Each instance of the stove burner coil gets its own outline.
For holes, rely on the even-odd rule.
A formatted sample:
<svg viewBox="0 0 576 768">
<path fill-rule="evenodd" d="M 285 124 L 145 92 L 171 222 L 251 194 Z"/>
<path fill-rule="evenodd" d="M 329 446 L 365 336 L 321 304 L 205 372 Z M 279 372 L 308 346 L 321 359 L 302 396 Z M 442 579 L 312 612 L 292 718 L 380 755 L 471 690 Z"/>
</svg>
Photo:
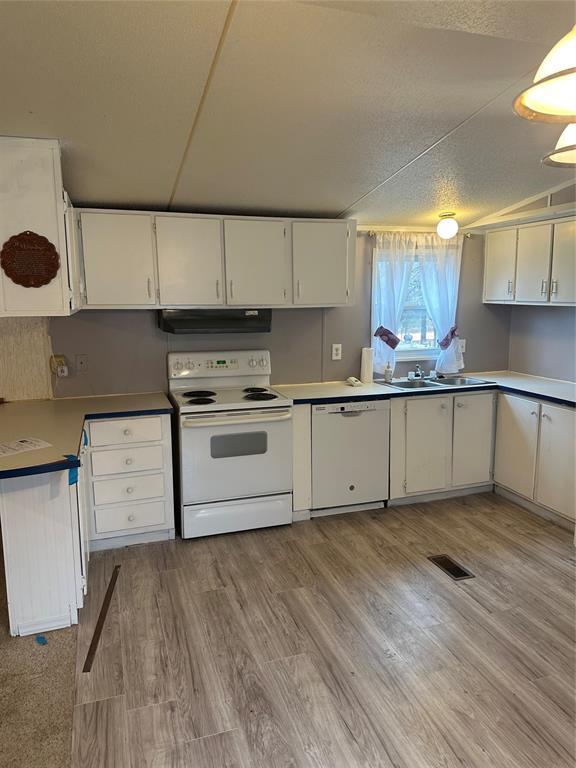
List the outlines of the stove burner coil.
<svg viewBox="0 0 576 768">
<path fill-rule="evenodd" d="M 255 401 L 261 401 L 268 400 L 277 399 L 277 395 L 269 392 L 256 392 L 247 395 L 243 398 L 246 400 Z"/>
</svg>

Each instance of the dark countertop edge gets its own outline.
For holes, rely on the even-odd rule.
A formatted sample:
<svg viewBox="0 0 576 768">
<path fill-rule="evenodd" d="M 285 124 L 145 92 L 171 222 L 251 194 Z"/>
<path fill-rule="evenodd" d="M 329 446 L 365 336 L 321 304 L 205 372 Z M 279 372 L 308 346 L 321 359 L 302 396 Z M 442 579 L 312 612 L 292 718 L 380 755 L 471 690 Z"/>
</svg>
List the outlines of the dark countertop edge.
<svg viewBox="0 0 576 768">
<path fill-rule="evenodd" d="M 168 415 L 174 413 L 174 409 L 171 405 L 163 408 L 136 410 L 129 410 L 106 412 L 89 413 L 85 414 L 84 419 L 89 420 L 134 417 L 152 415 Z"/>
<path fill-rule="evenodd" d="M 316 405 L 345 403 L 351 400 L 360 401 L 395 399 L 401 397 L 440 395 L 442 391 L 440 387 L 418 390 L 399 390 L 395 392 L 385 392 L 381 395 L 374 394 L 368 395 L 354 395 L 352 391 L 348 396 L 313 398 L 293 398 L 294 405 L 305 404 Z M 570 407 L 576 408 L 576 401 L 568 400 L 552 396 L 532 393 L 525 390 L 494 382 L 489 384 L 481 385 L 474 385 L 463 387 L 446 387 L 443 394 L 456 394 L 462 392 L 490 391 L 495 390 L 519 395 Z"/>
<path fill-rule="evenodd" d="M 80 462 L 79 458 L 71 459 L 64 458 L 59 461 L 4 470 L 0 469 L 0 479 L 29 476 L 54 472 L 59 471 L 63 471 L 80 466 Z M 171 405 L 164 408 L 114 411 L 110 412 L 89 413 L 85 414 L 79 438 L 79 446 L 76 452 L 79 452 L 82 436 L 82 432 L 85 420 L 93 420 L 115 418 L 122 418 L 155 415 L 170 415 L 175 411 Z"/>
<path fill-rule="evenodd" d="M 64 471 L 81 466 L 78 458 L 70 459 L 64 458 L 59 461 L 25 467 L 16 468 L 7 470 L 0 470 L 0 480 L 4 479 L 50 473 L 58 471 Z"/>
</svg>

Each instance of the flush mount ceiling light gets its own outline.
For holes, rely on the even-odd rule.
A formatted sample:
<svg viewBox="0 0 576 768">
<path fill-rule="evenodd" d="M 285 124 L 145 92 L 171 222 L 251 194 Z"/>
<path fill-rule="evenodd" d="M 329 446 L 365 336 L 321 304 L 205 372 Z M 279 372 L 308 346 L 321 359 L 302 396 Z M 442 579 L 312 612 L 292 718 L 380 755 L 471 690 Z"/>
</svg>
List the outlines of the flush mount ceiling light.
<svg viewBox="0 0 576 768">
<path fill-rule="evenodd" d="M 555 45 L 544 59 L 537 72 L 532 85 L 517 96 L 514 102 L 514 108 L 518 115 L 530 120 L 566 123 L 576 122 L 576 26 Z"/>
<path fill-rule="evenodd" d="M 436 230 L 439 236 L 444 239 L 450 239 L 456 235 L 459 229 L 458 223 L 454 217 L 456 215 L 452 212 L 448 212 L 440 214 L 440 220 L 437 225 Z"/>
<path fill-rule="evenodd" d="M 576 167 L 576 124 L 573 123 L 567 126 L 562 133 L 558 141 L 554 150 L 542 159 L 542 163 L 555 167 L 564 167 L 571 168 Z"/>
</svg>

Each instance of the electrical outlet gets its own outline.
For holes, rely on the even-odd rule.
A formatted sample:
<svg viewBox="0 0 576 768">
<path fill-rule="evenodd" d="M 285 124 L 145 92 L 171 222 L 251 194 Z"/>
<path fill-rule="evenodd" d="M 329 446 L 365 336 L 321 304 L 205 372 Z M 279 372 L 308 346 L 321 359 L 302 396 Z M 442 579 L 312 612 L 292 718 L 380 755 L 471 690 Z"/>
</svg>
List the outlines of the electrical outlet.
<svg viewBox="0 0 576 768">
<path fill-rule="evenodd" d="M 77 354 L 75 357 L 75 368 L 77 374 L 82 374 L 88 372 L 88 355 L 84 354 Z"/>
<path fill-rule="evenodd" d="M 466 339 L 459 338 L 459 342 L 460 348 L 461 353 L 465 353 L 466 349 Z"/>
<path fill-rule="evenodd" d="M 342 344 L 338 343 L 334 344 L 332 344 L 332 360 L 334 361 L 341 360 L 342 358 Z"/>
<path fill-rule="evenodd" d="M 50 358 L 50 369 L 53 374 L 58 378 L 63 378 L 68 377 L 69 373 L 68 365 L 65 356 L 61 355 L 52 355 Z"/>
</svg>

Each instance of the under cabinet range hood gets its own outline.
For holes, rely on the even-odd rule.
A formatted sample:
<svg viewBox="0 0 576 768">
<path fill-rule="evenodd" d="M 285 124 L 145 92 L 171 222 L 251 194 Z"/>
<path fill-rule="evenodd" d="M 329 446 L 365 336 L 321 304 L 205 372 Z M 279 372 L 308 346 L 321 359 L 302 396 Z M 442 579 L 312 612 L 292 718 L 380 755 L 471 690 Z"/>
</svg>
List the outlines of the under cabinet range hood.
<svg viewBox="0 0 576 768">
<path fill-rule="evenodd" d="M 166 332 L 176 334 L 217 334 L 240 333 L 268 333 L 271 329 L 271 309 L 189 309 L 183 310 L 167 309 L 158 311 L 158 327 Z"/>
</svg>

